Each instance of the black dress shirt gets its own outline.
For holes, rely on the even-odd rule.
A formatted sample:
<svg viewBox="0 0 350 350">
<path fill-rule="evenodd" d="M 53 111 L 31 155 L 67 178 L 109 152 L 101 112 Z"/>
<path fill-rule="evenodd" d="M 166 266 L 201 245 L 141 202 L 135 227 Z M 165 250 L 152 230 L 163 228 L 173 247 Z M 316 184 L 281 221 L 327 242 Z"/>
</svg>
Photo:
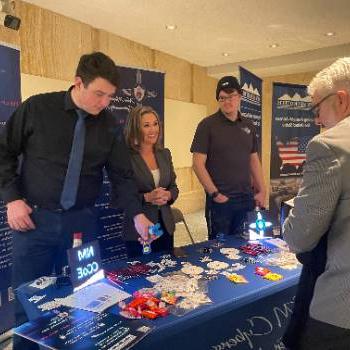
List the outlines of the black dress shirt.
<svg viewBox="0 0 350 350">
<path fill-rule="evenodd" d="M 60 209 L 60 198 L 68 165 L 75 125 L 78 118 L 76 111 L 77 107 L 71 99 L 71 89 L 66 92 L 57 92 L 37 95 L 29 98 L 16 110 L 9 120 L 0 137 L 0 193 L 5 203 L 20 199 L 25 199 L 30 203 L 49 209 Z M 113 189 L 122 202 L 127 204 L 126 210 L 132 217 L 142 212 L 133 178 L 133 174 L 128 153 L 124 143 L 117 140 L 113 116 L 103 110 L 98 116 L 88 115 L 86 119 L 86 130 L 84 155 L 76 203 L 72 210 L 93 205 L 100 193 L 103 180 L 103 168 L 106 168 Z M 22 154 L 22 161 L 19 167 L 18 158 Z"/>
</svg>

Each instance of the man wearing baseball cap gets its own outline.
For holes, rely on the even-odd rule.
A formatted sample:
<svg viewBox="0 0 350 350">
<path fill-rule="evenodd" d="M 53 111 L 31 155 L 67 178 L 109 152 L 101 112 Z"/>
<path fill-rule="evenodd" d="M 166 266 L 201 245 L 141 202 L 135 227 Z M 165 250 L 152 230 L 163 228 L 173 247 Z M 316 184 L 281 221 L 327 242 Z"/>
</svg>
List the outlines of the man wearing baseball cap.
<svg viewBox="0 0 350 350">
<path fill-rule="evenodd" d="M 254 127 L 250 121 L 242 117 L 239 110 L 242 94 L 242 90 L 236 78 L 232 76 L 225 76 L 218 81 L 216 93 L 219 109 L 216 113 L 205 118 L 199 123 L 190 149 L 193 154 L 193 168 L 206 193 L 206 217 L 208 228 L 209 239 L 215 238 L 218 233 L 229 234 L 236 234 L 240 233 L 248 212 L 256 205 L 264 207 L 266 194 L 261 166 L 257 151 L 257 141 Z M 254 193 L 252 187 L 252 179 L 254 186 Z"/>
</svg>

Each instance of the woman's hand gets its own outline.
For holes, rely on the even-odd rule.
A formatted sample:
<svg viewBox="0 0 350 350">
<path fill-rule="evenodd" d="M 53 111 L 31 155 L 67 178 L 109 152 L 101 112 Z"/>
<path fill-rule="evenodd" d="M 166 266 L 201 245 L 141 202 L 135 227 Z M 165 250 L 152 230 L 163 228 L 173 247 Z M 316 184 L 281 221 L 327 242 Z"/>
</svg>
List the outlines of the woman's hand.
<svg viewBox="0 0 350 350">
<path fill-rule="evenodd" d="M 167 204 L 167 203 L 171 198 L 171 192 L 162 187 L 158 187 L 152 191 L 144 194 L 144 197 L 145 201 L 150 203 L 154 205 L 158 205 L 159 206 Z"/>
<path fill-rule="evenodd" d="M 134 222 L 135 228 L 138 233 L 140 237 L 143 241 L 148 241 L 150 237 L 149 236 L 149 227 L 155 224 L 152 222 L 142 213 L 143 214 L 139 214 L 134 217 Z"/>
</svg>

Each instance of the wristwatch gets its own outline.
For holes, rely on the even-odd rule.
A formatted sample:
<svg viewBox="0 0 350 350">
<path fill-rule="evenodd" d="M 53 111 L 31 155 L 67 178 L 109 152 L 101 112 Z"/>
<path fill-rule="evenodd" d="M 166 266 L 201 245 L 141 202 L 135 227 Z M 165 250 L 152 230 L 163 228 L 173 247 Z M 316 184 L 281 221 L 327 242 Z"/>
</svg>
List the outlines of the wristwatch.
<svg viewBox="0 0 350 350">
<path fill-rule="evenodd" d="M 219 191 L 216 191 L 212 192 L 210 195 L 209 193 L 209 197 L 213 199 L 217 197 L 219 195 Z"/>
</svg>

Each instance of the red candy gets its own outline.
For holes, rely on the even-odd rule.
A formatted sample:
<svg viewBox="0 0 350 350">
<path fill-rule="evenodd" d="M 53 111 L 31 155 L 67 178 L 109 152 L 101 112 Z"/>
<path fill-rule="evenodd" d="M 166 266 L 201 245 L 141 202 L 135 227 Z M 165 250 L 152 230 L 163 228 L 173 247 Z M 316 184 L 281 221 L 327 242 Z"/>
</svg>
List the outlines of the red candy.
<svg viewBox="0 0 350 350">
<path fill-rule="evenodd" d="M 160 316 L 163 317 L 168 315 L 168 310 L 164 307 L 165 303 L 153 296 L 141 292 L 139 293 L 135 293 L 134 299 L 127 304 L 121 302 L 119 305 L 122 309 L 120 313 L 123 316 L 129 318 L 140 318 L 142 317 L 150 319 L 154 319 Z"/>
<path fill-rule="evenodd" d="M 255 270 L 255 274 L 262 276 L 264 276 L 268 273 L 271 272 L 268 268 L 260 267 L 256 267 Z"/>
</svg>

